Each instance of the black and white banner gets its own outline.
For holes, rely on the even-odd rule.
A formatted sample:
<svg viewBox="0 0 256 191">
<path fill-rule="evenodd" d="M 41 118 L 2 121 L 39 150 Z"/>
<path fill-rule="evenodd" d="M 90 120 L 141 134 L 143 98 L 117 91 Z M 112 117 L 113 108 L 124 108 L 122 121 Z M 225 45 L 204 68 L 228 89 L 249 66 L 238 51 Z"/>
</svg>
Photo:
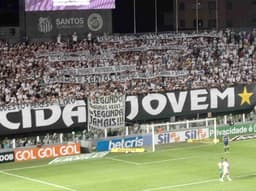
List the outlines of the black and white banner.
<svg viewBox="0 0 256 191">
<path fill-rule="evenodd" d="M 103 60 L 110 60 L 114 59 L 114 54 L 113 54 L 109 52 L 103 52 L 100 54 L 91 54 L 90 51 L 82 51 L 68 52 L 50 51 L 46 51 L 42 52 L 38 51 L 40 52 L 35 52 L 34 54 L 37 59 L 39 58 L 46 57 L 48 58 L 49 62 L 70 61 L 89 61 L 98 59 Z"/>
<path fill-rule="evenodd" d="M 67 53 L 61 53 L 63 54 L 56 55 L 52 55 L 48 57 L 48 60 L 51 62 L 69 61 L 84 61 L 101 60 L 112 60 L 114 59 L 114 55 L 112 54 L 106 54 L 90 55 L 92 54 L 86 55 L 79 54 Z"/>
<path fill-rule="evenodd" d="M 0 163 L 13 162 L 14 162 L 15 158 L 14 156 L 14 152 L 12 151 L 8 152 L 4 152 L 0 153 Z"/>
<path fill-rule="evenodd" d="M 82 56 L 86 56 L 90 55 L 90 51 L 89 50 L 85 50 L 83 51 L 68 52 L 54 51 L 42 51 L 34 52 L 34 56 L 37 58 L 48 57 L 57 57 L 65 55 L 70 56 L 68 55 Z"/>
<path fill-rule="evenodd" d="M 139 40 L 167 40 L 193 38 L 218 38 L 221 36 L 218 34 L 214 33 L 210 34 L 212 33 L 191 34 L 187 34 L 183 33 L 178 34 L 174 33 L 167 33 L 159 34 L 149 33 L 151 34 L 136 35 L 138 36 L 132 35 L 122 35 L 124 36 L 118 35 L 114 35 L 110 36 L 110 35 L 105 36 L 101 36 L 97 37 L 98 42 L 103 42 L 101 43 L 110 42 L 123 42 Z"/>
<path fill-rule="evenodd" d="M 198 114 L 202 113 L 206 114 L 210 112 L 219 114 L 236 112 L 251 111 L 255 107 L 256 103 L 256 87 L 254 83 L 249 85 L 239 85 L 231 87 L 227 87 L 223 89 L 214 88 L 206 89 L 208 88 L 186 90 L 161 93 L 150 93 L 146 95 L 132 95 L 126 97 L 126 122 L 133 122 L 138 121 L 142 122 L 165 119 L 166 120 L 173 116 L 189 116 Z"/>
<path fill-rule="evenodd" d="M 30 133 L 52 132 L 79 129 L 94 128 L 111 128 L 124 127 L 126 123 L 147 123 L 156 120 L 167 120 L 174 116 L 189 116 L 202 113 L 206 114 L 210 112 L 217 115 L 218 114 L 237 112 L 247 112 L 253 110 L 256 104 L 256 87 L 254 83 L 249 85 L 240 85 L 228 87 L 222 89 L 216 88 L 207 88 L 183 90 L 157 93 L 150 93 L 142 95 L 118 95 L 101 96 L 85 100 L 67 99 L 61 100 L 56 103 L 49 103 L 47 102 L 26 104 L 8 105 L 0 105 L 0 128 L 1 136 Z"/>
<path fill-rule="evenodd" d="M 114 128 L 121 128 L 125 127 L 125 95 L 117 94 L 113 95 L 96 97 L 88 99 L 88 129 L 97 128 L 97 129 Z"/>
<path fill-rule="evenodd" d="M 103 74 L 118 73 L 128 71 L 136 71 L 136 65 L 117 65 L 115 66 L 108 66 L 100 67 L 82 68 L 77 69 L 75 68 L 67 68 L 60 70 L 57 71 L 57 75 L 61 75 L 76 76 L 90 75 L 95 74 Z"/>
<path fill-rule="evenodd" d="M 40 132 L 51 131 L 55 131 L 75 128 L 80 129 L 85 129 L 87 124 L 86 116 L 87 112 L 86 101 L 84 100 L 67 99 L 65 100 L 61 100 L 60 103 L 52 103 L 48 102 L 36 103 L 26 104 L 28 103 L 13 105 L 0 106 L 0 129 L 1 135 L 12 135 L 19 134 Z"/>
<path fill-rule="evenodd" d="M 153 79 L 159 77 L 166 77 L 170 78 L 185 77 L 191 74 L 196 75 L 203 75 L 205 71 L 201 70 L 202 71 L 196 70 L 191 71 L 185 70 L 171 70 L 167 71 L 165 70 L 158 72 L 146 72 L 144 73 L 137 71 L 134 71 L 134 69 L 137 69 L 132 67 L 129 73 L 125 73 L 120 70 L 116 70 L 116 72 L 110 72 L 113 71 L 110 67 L 108 68 L 104 67 L 107 69 L 104 74 L 104 70 L 102 70 L 102 72 L 98 74 L 89 74 L 91 69 L 87 70 L 82 69 L 78 70 L 63 70 L 59 72 L 58 71 L 58 75 L 49 77 L 50 76 L 45 76 L 44 81 L 46 84 L 59 83 L 99 83 L 113 81 L 124 82 L 135 79 Z M 97 73 L 95 72 L 90 72 L 93 73 Z"/>
</svg>

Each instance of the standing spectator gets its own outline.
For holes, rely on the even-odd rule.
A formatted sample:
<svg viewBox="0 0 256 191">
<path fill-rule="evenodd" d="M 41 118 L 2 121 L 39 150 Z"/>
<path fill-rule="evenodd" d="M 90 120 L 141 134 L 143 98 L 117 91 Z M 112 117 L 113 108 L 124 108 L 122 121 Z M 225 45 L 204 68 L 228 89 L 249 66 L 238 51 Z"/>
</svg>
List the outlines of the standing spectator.
<svg viewBox="0 0 256 191">
<path fill-rule="evenodd" d="M 57 37 L 57 43 L 60 44 L 62 43 L 61 40 L 62 37 L 60 33 L 59 33 Z"/>
<path fill-rule="evenodd" d="M 73 43 L 77 43 L 78 39 L 78 36 L 76 32 L 75 31 L 72 35 L 72 41 Z"/>
<path fill-rule="evenodd" d="M 92 35 L 90 31 L 87 35 L 87 40 L 88 44 L 91 44 L 92 42 Z"/>
</svg>

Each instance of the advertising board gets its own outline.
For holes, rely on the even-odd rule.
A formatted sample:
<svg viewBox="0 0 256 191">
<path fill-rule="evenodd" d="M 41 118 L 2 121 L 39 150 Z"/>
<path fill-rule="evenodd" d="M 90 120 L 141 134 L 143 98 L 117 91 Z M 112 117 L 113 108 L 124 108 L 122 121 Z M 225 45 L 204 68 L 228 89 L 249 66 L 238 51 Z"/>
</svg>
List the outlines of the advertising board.
<svg viewBox="0 0 256 191">
<path fill-rule="evenodd" d="M 242 124 L 229 125 L 219 126 L 217 127 L 217 131 L 216 133 L 218 138 L 220 138 L 224 136 L 225 135 L 230 135 L 228 136 L 233 137 L 237 135 L 255 134 L 256 132 L 256 123 L 240 123 Z M 209 132 L 210 137 L 213 137 L 214 135 L 214 129 L 210 127 Z"/>
<path fill-rule="evenodd" d="M 76 143 L 71 143 L 73 144 L 69 144 L 57 145 L 47 146 L 31 148 L 21 149 L 17 149 L 14 151 L 15 157 L 15 161 L 18 162 L 30 160 L 36 160 L 48 158 L 53 158 L 63 156 L 68 156 L 73 155 L 80 154 L 80 144 Z"/>
<path fill-rule="evenodd" d="M 205 139 L 209 138 L 209 129 L 207 128 L 197 128 L 199 129 L 194 129 L 179 131 L 169 132 L 165 132 L 157 134 L 155 134 L 155 144 L 166 144 L 171 143 L 184 142 L 190 139 Z"/>
<path fill-rule="evenodd" d="M 152 135 L 150 134 L 146 134 L 148 135 L 134 136 L 120 137 L 111 139 L 107 139 L 98 141 L 96 146 L 96 150 L 99 151 L 111 151 L 112 149 L 119 148 L 134 148 L 138 147 L 140 148 L 148 145 L 152 145 Z"/>
<path fill-rule="evenodd" d="M 14 162 L 14 152 L 12 151 L 8 152 L 4 152 L 0 153 L 0 163 L 13 162 Z"/>
</svg>

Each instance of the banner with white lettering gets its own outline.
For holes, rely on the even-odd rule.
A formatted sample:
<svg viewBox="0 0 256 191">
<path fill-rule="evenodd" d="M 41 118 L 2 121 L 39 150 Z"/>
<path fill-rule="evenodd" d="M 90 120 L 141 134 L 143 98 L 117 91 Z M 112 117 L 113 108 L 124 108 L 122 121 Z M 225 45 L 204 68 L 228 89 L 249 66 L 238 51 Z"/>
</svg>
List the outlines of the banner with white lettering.
<svg viewBox="0 0 256 191">
<path fill-rule="evenodd" d="M 40 103 L 36 103 L 26 104 L 28 103 L 13 105 L 0 106 L 0 128 L 1 136 L 6 135 L 11 135 L 29 133 L 37 133 L 49 131 L 53 132 L 76 128 L 77 129 L 85 129 L 87 126 L 86 113 L 87 115 L 86 104 L 86 100 L 65 99 L 67 100 L 62 100 L 58 103 L 44 102 Z"/>
<path fill-rule="evenodd" d="M 143 41 L 150 40 L 157 40 L 155 39 L 162 40 L 170 40 L 179 39 L 198 38 L 217 38 L 222 37 L 214 31 L 210 33 L 191 34 L 179 33 L 180 34 L 172 33 L 165 33 L 159 34 L 151 33 L 136 35 L 113 35 L 101 36 L 97 37 L 97 41 L 100 42 L 104 43 L 109 42 L 116 42 L 114 43 L 121 42 L 126 42 L 140 40 L 145 40 Z"/>
<path fill-rule="evenodd" d="M 239 85 L 231 87 L 227 87 L 222 89 L 215 88 L 203 89 L 194 89 L 170 92 L 160 93 L 150 93 L 146 95 L 132 95 L 126 97 L 126 121 L 129 122 L 136 122 L 134 121 L 144 122 L 163 119 L 167 120 L 174 116 L 189 116 L 199 114 L 211 112 L 215 114 L 238 112 L 247 112 L 253 109 L 256 104 L 256 87 L 254 83 L 249 85 Z"/>
<path fill-rule="evenodd" d="M 140 95 L 118 95 L 101 96 L 84 100 L 68 99 L 60 100 L 56 103 L 44 102 L 38 103 L 10 105 L 0 105 L 0 136 L 13 135 L 28 133 L 52 132 L 78 129 L 95 128 L 124 127 L 126 123 L 147 123 L 156 120 L 168 120 L 173 116 L 188 116 L 211 112 L 213 115 L 225 113 L 240 112 L 247 112 L 253 110 L 256 104 L 256 87 L 254 83 L 249 85 L 240 85 L 223 88 L 211 88 L 193 89 L 156 93 L 151 93 Z M 88 112 L 88 121 L 87 119 Z"/>
<path fill-rule="evenodd" d="M 69 69 L 65 69 L 57 71 L 57 76 L 45 76 L 43 81 L 47 84 L 58 83 L 99 83 L 112 81 L 125 82 L 129 80 L 136 79 L 151 79 L 155 78 L 160 77 L 174 78 L 185 77 L 191 74 L 200 76 L 205 74 L 203 70 L 190 70 L 192 71 L 184 70 L 167 70 L 163 69 L 157 72 L 144 72 L 136 71 L 136 65 L 124 65 L 122 66 L 113 66 L 101 67 L 89 68 Z"/>
<path fill-rule="evenodd" d="M 125 127 L 125 95 L 119 94 L 114 94 L 116 95 L 100 96 L 88 99 L 88 129 L 97 128 L 97 129 L 114 128 L 121 128 Z"/>
</svg>

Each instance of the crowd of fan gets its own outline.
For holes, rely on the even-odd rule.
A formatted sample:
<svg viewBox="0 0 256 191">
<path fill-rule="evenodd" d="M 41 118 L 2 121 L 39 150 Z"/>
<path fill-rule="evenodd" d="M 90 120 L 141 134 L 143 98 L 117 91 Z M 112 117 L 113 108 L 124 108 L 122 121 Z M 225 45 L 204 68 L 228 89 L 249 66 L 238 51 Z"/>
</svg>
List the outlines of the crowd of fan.
<svg viewBox="0 0 256 191">
<path fill-rule="evenodd" d="M 235 32 L 227 29 L 227 30 L 216 32 L 215 31 L 196 34 L 174 34 L 170 33 L 158 34 L 128 35 L 106 35 L 100 36 L 92 41 L 91 36 L 89 39 L 77 40 L 79 37 L 72 42 L 65 42 L 58 38 L 57 42 L 52 41 L 46 42 L 35 42 L 11 44 L 0 40 L 0 53 L 1 57 L 0 64 L 0 106 L 8 104 L 25 103 L 51 101 L 68 98 L 70 97 L 80 99 L 100 94 L 123 93 L 131 95 L 138 94 L 145 94 L 151 92 L 159 92 L 188 89 L 193 88 L 204 88 L 215 87 L 222 88 L 226 86 L 244 83 L 251 83 L 256 82 L 256 30 L 244 32 Z M 45 78 L 52 78 L 58 75 L 58 71 L 65 69 L 82 69 L 96 67 L 120 66 L 122 65 L 132 65 L 136 67 L 136 71 L 126 71 L 121 73 L 130 74 L 136 72 L 140 74 L 149 74 L 139 78 L 132 78 L 122 81 L 117 80 L 94 83 L 63 83 L 58 81 L 49 83 Z M 87 52 L 90 57 L 96 59 L 85 59 L 70 61 L 53 61 L 47 56 L 57 52 L 68 53 Z M 16 139 L 16 147 L 28 146 L 38 144 L 37 137 Z M 93 138 L 98 133 L 85 132 L 75 136 L 72 133 L 64 137 L 65 141 L 69 140 Z M 53 144 L 59 142 L 58 137 L 54 134 L 48 134 L 40 138 L 41 144 Z M 0 148 L 12 148 L 13 140 L 5 139 L 0 141 Z M 169 70 L 171 75 L 156 75 Z M 106 59 L 101 59 L 105 55 L 110 57 Z"/>
<path fill-rule="evenodd" d="M 116 35 L 107 35 L 101 36 L 93 41 L 83 40 L 79 40 L 75 42 L 40 42 L 22 43 L 10 44 L 6 42 L 0 42 L 0 53 L 1 57 L 0 64 L 0 105 L 30 102 L 51 101 L 68 97 L 83 98 L 100 94 L 110 94 L 113 92 L 119 92 L 127 94 L 145 94 L 151 92 L 160 92 L 191 88 L 208 87 L 216 87 L 221 88 L 228 85 L 233 85 L 241 83 L 252 83 L 256 81 L 256 30 L 245 32 L 234 32 L 230 30 L 224 30 L 224 31 L 194 34 L 173 34 L 169 33 L 161 34 L 125 35 L 120 36 Z M 57 75 L 57 71 L 68 68 L 78 69 L 107 66 L 118 66 L 121 65 L 136 65 L 136 72 L 143 73 L 156 74 L 166 71 L 173 71 L 175 75 L 169 76 L 160 76 L 141 78 L 135 78 L 124 81 L 111 81 L 96 83 L 63 83 L 57 82 L 49 83 L 45 80 L 46 76 L 51 78 Z M 93 56 L 107 53 L 114 57 L 107 59 L 101 59 L 97 57 L 94 59 L 70 61 L 51 61 L 47 55 L 53 52 L 78 52 L 81 51 L 86 51 Z M 128 74 L 135 71 L 125 71 L 124 73 Z M 35 56 L 40 54 L 44 56 Z"/>
</svg>

